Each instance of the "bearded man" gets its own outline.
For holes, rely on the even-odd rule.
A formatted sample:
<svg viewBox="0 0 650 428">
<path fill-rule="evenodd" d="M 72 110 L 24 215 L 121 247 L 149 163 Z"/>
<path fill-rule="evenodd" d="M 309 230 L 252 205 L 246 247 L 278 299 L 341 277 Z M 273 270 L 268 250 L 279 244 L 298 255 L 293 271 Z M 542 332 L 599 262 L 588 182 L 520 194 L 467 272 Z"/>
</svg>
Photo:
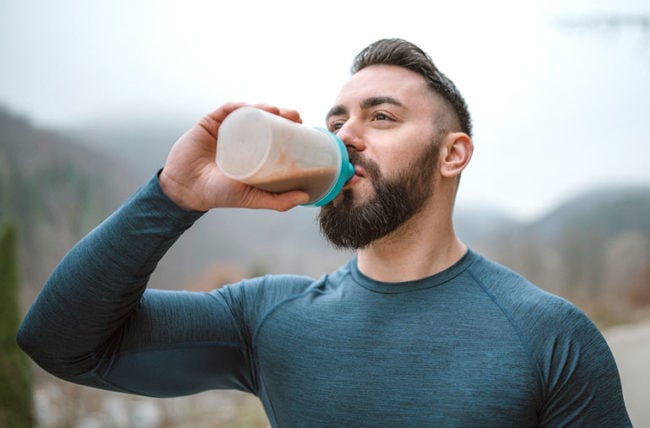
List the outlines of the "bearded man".
<svg viewBox="0 0 650 428">
<path fill-rule="evenodd" d="M 214 162 L 219 124 L 244 103 L 228 103 L 210 113 L 176 142 L 163 169 L 108 219 L 74 247 L 55 270 L 21 326 L 18 342 L 45 370 L 70 381 L 116 391 L 160 397 L 184 395 L 221 387 L 247 391 L 260 398 L 272 427 L 355 426 L 514 426 L 630 426 L 616 365 L 609 348 L 594 324 L 575 305 L 541 290 L 517 274 L 475 253 L 459 239 L 453 227 L 452 212 L 461 174 L 470 161 L 473 150 L 470 114 L 459 91 L 419 47 L 400 39 L 384 39 L 371 44 L 356 57 L 349 81 L 343 86 L 327 116 L 327 126 L 345 145 L 356 171 L 339 196 L 322 208 L 319 217 L 322 233 L 337 247 L 356 249 L 356 254 L 335 272 L 318 279 L 288 275 L 272 275 L 246 280 L 206 293 L 155 290 L 146 284 L 159 260 L 180 235 L 208 210 L 229 207 L 287 210 L 307 201 L 308 195 L 300 190 L 274 194 L 227 179 Z M 298 122 L 299 113 L 266 105 L 256 106 Z"/>
</svg>

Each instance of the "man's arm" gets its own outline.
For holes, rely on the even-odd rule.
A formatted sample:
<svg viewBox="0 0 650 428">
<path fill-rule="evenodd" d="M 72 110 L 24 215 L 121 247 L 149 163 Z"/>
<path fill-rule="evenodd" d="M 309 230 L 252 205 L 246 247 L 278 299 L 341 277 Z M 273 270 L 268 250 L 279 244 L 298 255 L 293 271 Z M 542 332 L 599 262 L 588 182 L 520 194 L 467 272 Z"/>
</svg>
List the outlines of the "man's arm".
<svg viewBox="0 0 650 428">
<path fill-rule="evenodd" d="M 29 311 L 18 332 L 19 345 L 44 369 L 64 379 L 93 386 L 152 395 L 174 395 L 205 389 L 205 381 L 212 373 L 202 372 L 204 382 L 197 382 L 198 359 L 209 351 L 216 360 L 222 354 L 225 369 L 235 369 L 243 361 L 245 345 L 225 303 L 218 296 L 201 293 L 145 291 L 147 282 L 157 263 L 171 245 L 202 214 L 181 209 L 163 194 L 155 177 L 142 188 L 117 211 L 76 245 L 58 265 Z M 222 387 L 237 387 L 227 382 Z"/>
<path fill-rule="evenodd" d="M 56 375 L 72 381 L 100 387 L 152 395 L 174 395 L 193 392 L 210 387 L 234 387 L 249 390 L 250 382 L 242 370 L 246 364 L 241 334 L 220 294 L 145 291 L 147 282 L 158 262 L 174 242 L 203 212 L 216 207 L 241 207 L 285 210 L 307 201 L 308 195 L 300 191 L 272 194 L 229 180 L 219 171 L 214 158 L 218 126 L 226 115 L 242 104 L 227 104 L 206 116 L 175 144 L 160 175 L 142 188 L 115 213 L 77 244 L 65 257 L 50 277 L 24 320 L 18 333 L 18 343 L 39 365 Z"/>
<path fill-rule="evenodd" d="M 592 321 L 575 306 L 569 304 L 569 309 L 562 318 L 558 312 L 557 319 L 552 320 L 554 326 L 551 331 L 542 327 L 539 331 L 548 333 L 543 335 L 544 346 L 540 346 L 540 368 L 545 380 L 545 403 L 541 411 L 541 421 L 543 426 L 590 426 L 631 427 L 622 393 L 621 383 L 615 360 L 604 338 Z"/>
</svg>

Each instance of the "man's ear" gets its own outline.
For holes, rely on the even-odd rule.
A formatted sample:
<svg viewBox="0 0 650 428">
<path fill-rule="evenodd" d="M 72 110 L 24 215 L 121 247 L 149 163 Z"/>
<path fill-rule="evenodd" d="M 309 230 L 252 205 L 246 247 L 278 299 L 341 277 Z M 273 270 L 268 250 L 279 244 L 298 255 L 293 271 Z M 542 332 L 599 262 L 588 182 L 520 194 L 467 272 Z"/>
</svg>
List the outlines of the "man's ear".
<svg viewBox="0 0 650 428">
<path fill-rule="evenodd" d="M 454 178 L 460 175 L 471 159 L 473 152 L 473 143 L 470 137 L 466 133 L 460 132 L 453 132 L 446 135 L 441 142 L 440 153 L 440 174 L 446 178 Z"/>
</svg>

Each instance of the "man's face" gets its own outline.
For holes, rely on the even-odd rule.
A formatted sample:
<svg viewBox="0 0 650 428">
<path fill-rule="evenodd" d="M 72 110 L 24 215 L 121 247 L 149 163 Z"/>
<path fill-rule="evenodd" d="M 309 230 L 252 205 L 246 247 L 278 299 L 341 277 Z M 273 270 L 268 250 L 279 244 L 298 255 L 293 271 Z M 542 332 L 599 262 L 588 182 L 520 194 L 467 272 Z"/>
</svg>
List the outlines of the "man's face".
<svg viewBox="0 0 650 428">
<path fill-rule="evenodd" d="M 346 185 L 341 195 L 322 209 L 319 217 L 322 231 L 333 244 L 339 247 L 356 249 L 365 247 L 375 240 L 390 234 L 418 211 L 432 194 L 433 181 L 438 155 L 440 129 L 435 129 L 434 120 L 439 105 L 421 76 L 403 68 L 392 66 L 371 66 L 355 74 L 340 92 L 335 105 L 329 112 L 327 122 L 328 128 L 342 139 L 348 148 L 351 160 L 355 167 L 355 175 Z"/>
</svg>

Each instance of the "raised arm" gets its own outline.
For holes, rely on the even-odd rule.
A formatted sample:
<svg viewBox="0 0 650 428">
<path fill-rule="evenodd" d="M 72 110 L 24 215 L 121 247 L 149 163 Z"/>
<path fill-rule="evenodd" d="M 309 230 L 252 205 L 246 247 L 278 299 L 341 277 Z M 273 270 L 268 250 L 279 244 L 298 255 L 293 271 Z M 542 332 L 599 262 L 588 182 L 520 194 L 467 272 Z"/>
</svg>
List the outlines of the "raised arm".
<svg viewBox="0 0 650 428">
<path fill-rule="evenodd" d="M 149 277 L 164 254 L 186 229 L 192 225 L 206 209 L 228 206 L 285 210 L 306 201 L 308 197 L 303 191 L 277 195 L 268 193 L 231 181 L 220 173 L 214 160 L 218 126 L 226 115 L 242 104 L 227 104 L 206 116 L 175 144 L 161 173 L 153 178 L 106 220 L 77 244 L 58 265 L 29 311 L 18 333 L 18 343 L 39 365 L 57 376 L 83 384 L 144 394 L 164 396 L 184 394 L 214 387 L 233 387 L 250 390 L 250 380 L 245 373 L 246 353 L 242 328 L 232 316 L 221 294 L 145 291 Z"/>
</svg>

